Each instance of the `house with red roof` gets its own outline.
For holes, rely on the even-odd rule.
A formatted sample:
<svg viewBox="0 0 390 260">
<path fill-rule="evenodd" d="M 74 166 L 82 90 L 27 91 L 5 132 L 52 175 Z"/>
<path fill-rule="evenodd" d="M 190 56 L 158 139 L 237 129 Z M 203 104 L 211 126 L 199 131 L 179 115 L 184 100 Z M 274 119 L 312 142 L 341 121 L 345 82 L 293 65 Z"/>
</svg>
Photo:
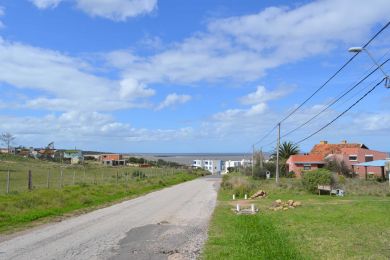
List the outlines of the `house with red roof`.
<svg viewBox="0 0 390 260">
<path fill-rule="evenodd" d="M 306 171 L 315 170 L 321 168 L 323 168 L 325 164 L 324 158 L 320 155 L 312 154 L 301 154 L 297 155 L 291 155 L 287 161 L 286 160 L 287 167 L 287 171 L 291 173 L 291 171 L 295 173 L 297 177 L 301 176 L 302 172 Z"/>
<path fill-rule="evenodd" d="M 389 156 L 386 152 L 382 152 L 374 150 L 370 150 L 365 144 L 349 143 L 345 140 L 338 144 L 330 144 L 326 141 L 322 141 L 314 146 L 309 154 L 297 155 L 292 155 L 287 161 L 287 171 L 292 171 L 299 177 L 305 170 L 313 170 L 324 167 L 327 160 L 334 159 L 345 162 L 346 165 L 356 174 L 363 179 L 367 176 L 381 176 L 382 172 L 380 167 L 367 167 L 359 166 L 360 163 L 368 162 L 385 159 Z"/>
<path fill-rule="evenodd" d="M 335 159 L 344 161 L 347 166 L 356 174 L 361 178 L 366 178 L 367 174 L 370 177 L 375 177 L 373 176 L 381 177 L 382 172 L 380 167 L 370 167 L 354 166 L 362 163 L 385 159 L 389 156 L 387 153 L 374 150 L 371 150 L 366 147 L 362 147 L 356 148 L 341 148 L 339 153 L 335 154 L 330 154 L 325 157 L 325 159 Z"/>
</svg>

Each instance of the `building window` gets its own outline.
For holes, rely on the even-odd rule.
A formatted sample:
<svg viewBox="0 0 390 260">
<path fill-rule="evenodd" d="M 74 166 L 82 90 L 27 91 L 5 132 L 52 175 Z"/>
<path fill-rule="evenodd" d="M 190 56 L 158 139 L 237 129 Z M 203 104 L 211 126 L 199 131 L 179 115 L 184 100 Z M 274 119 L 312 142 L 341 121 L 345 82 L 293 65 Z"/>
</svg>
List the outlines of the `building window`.
<svg viewBox="0 0 390 260">
<path fill-rule="evenodd" d="M 365 155 L 365 162 L 370 162 L 374 160 L 373 155 Z"/>
<path fill-rule="evenodd" d="M 205 161 L 204 164 L 207 165 L 208 165 L 208 161 Z"/>
<path fill-rule="evenodd" d="M 357 155 L 349 155 L 349 161 L 357 161 Z"/>
<path fill-rule="evenodd" d="M 311 165 L 309 164 L 305 164 L 303 168 L 303 170 L 311 170 Z"/>
</svg>

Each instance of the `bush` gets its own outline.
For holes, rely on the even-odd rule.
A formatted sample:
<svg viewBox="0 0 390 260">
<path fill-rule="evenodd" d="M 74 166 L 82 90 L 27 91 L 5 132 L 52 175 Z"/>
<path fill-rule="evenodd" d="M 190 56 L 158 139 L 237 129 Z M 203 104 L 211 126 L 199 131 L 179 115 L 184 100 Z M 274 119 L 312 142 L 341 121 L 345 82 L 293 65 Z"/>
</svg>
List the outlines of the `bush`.
<svg viewBox="0 0 390 260">
<path fill-rule="evenodd" d="M 232 190 L 234 195 L 235 194 L 238 196 L 244 196 L 244 194 L 248 194 L 249 195 L 252 191 L 254 187 L 253 186 L 248 180 L 247 177 L 241 176 L 229 176 L 225 175 L 223 178 L 222 187 L 227 190 Z"/>
<path fill-rule="evenodd" d="M 317 169 L 319 170 L 308 171 L 304 173 L 303 172 L 302 183 L 306 190 L 307 190 L 314 193 L 317 192 L 318 185 L 331 185 L 332 183 L 332 175 L 330 171 L 325 169 Z"/>
<path fill-rule="evenodd" d="M 267 169 L 258 167 L 256 166 L 254 169 L 254 174 L 253 172 L 254 176 L 253 175 L 254 179 L 266 179 L 266 175 Z"/>
<path fill-rule="evenodd" d="M 287 178 L 295 178 L 296 176 L 295 172 L 293 171 L 289 171 L 286 175 Z"/>
</svg>

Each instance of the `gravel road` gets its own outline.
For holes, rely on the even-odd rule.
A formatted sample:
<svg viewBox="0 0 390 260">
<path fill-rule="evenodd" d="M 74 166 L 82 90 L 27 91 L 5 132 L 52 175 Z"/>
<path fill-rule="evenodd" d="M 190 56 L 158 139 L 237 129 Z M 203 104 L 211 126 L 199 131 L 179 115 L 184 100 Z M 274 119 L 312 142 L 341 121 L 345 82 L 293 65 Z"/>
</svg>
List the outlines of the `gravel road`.
<svg viewBox="0 0 390 260">
<path fill-rule="evenodd" d="M 79 216 L 67 219 L 61 222 L 51 224 L 32 230 L 0 243 L 0 259 L 141 259 L 195 259 L 199 254 L 207 235 L 207 226 L 215 205 L 220 179 L 213 177 L 206 177 L 181 184 L 148 194 L 144 196 L 101 209 Z"/>
</svg>

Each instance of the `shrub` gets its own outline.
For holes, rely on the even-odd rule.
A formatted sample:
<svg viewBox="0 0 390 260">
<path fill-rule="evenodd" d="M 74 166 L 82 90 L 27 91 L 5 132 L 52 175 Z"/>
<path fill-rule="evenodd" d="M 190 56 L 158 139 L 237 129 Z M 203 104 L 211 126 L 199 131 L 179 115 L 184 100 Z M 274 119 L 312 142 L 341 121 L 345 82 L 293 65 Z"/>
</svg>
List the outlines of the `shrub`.
<svg viewBox="0 0 390 260">
<path fill-rule="evenodd" d="M 296 176 L 295 172 L 293 171 L 289 171 L 286 175 L 287 178 L 295 178 Z"/>
<path fill-rule="evenodd" d="M 253 185 L 248 181 L 247 177 L 241 176 L 224 176 L 223 178 L 222 187 L 227 190 L 232 190 L 235 195 L 240 196 L 244 196 L 244 194 L 249 194 L 251 193 L 253 189 Z"/>
<path fill-rule="evenodd" d="M 302 182 L 303 186 L 309 191 L 314 193 L 317 191 L 318 185 L 328 185 L 332 184 L 332 175 L 330 171 L 325 169 L 317 169 L 319 170 L 308 171 L 304 173 L 303 172 Z"/>
<path fill-rule="evenodd" d="M 266 177 L 266 175 L 267 169 L 258 167 L 256 166 L 254 169 L 254 173 L 253 171 L 254 176 L 252 176 L 256 179 L 265 179 Z"/>
</svg>

